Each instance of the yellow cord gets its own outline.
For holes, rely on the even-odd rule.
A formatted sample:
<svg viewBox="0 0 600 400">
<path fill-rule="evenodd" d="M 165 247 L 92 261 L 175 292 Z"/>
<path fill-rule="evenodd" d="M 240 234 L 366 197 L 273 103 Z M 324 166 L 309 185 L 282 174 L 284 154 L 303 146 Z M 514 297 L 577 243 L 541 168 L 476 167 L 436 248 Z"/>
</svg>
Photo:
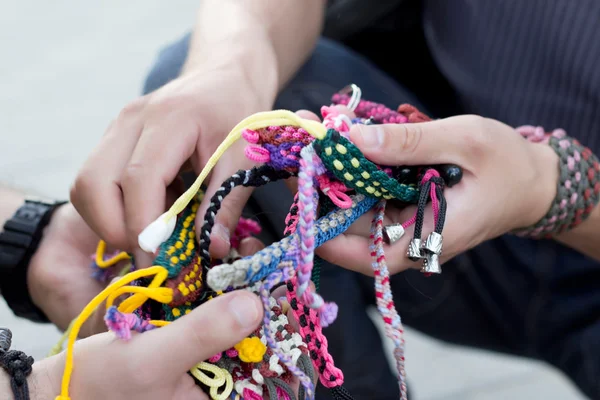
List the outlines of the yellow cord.
<svg viewBox="0 0 600 400">
<path fill-rule="evenodd" d="M 178 198 L 169 210 L 164 216 L 166 222 L 175 217 L 184 210 L 199 190 L 205 179 L 225 152 L 241 137 L 243 130 L 248 129 L 254 130 L 268 127 L 269 126 L 298 126 L 304 129 L 312 136 L 320 140 L 325 137 L 327 130 L 320 122 L 301 118 L 293 112 L 285 110 L 276 110 L 274 111 L 257 113 L 243 120 L 234 127 L 225 139 L 212 155 L 199 175 L 191 187 L 182 195 Z"/>
<path fill-rule="evenodd" d="M 151 321 L 147 321 L 151 324 L 158 327 L 162 327 L 166 326 L 170 324 L 170 321 L 158 320 L 149 320 Z"/>
<path fill-rule="evenodd" d="M 149 298 L 148 294 L 153 292 L 136 292 L 135 294 L 128 298 L 123 301 L 118 307 L 120 312 L 131 313 L 145 303 Z M 155 266 L 161 269 L 155 276 L 151 282 L 146 289 L 158 289 L 158 294 L 160 297 L 160 293 L 164 288 L 160 288 L 163 282 L 167 279 L 168 275 L 168 271 L 164 268 L 159 266 Z M 172 297 L 172 288 L 171 291 L 171 299 Z"/>
<path fill-rule="evenodd" d="M 173 291 L 171 288 L 163 287 L 153 288 L 134 286 L 124 286 L 111 293 L 107 299 L 107 308 L 112 306 L 116 298 L 126 293 L 137 293 L 143 295 L 147 299 L 152 299 L 164 304 L 167 304 L 171 302 L 173 298 Z M 126 312 L 127 307 L 122 308 L 122 303 L 119 307 L 119 311 L 127 313 L 132 312 L 128 310 Z M 138 308 L 139 307 L 135 307 L 134 310 Z"/>
<path fill-rule="evenodd" d="M 193 376 L 197 378 L 201 382 L 210 388 L 210 395 L 213 400 L 227 400 L 233 389 L 233 379 L 230 373 L 226 370 L 215 365 L 205 362 L 201 362 L 190 370 Z M 212 379 L 203 372 L 205 371 L 211 373 L 215 376 Z M 218 389 L 225 384 L 224 392 L 218 393 Z"/>
<path fill-rule="evenodd" d="M 82 326 L 100 304 L 117 289 L 131 282 L 144 277 L 156 275 L 152 283 L 154 283 L 159 275 L 163 278 L 160 284 L 166 279 L 168 272 L 165 268 L 158 266 L 154 266 L 149 268 L 135 271 L 125 276 L 108 286 L 101 292 L 87 305 L 76 319 L 72 322 L 72 328 L 69 333 L 65 360 L 65 367 L 61 387 L 61 393 L 55 400 L 70 400 L 69 391 L 69 386 L 73 368 L 73 355 L 74 345 Z"/>
<path fill-rule="evenodd" d="M 129 260 L 131 257 L 125 252 L 121 252 L 115 256 L 108 260 L 104 260 L 104 256 L 106 249 L 106 241 L 100 240 L 97 247 L 96 252 L 96 265 L 100 268 L 104 269 L 115 265 L 119 262 L 125 260 Z"/>
</svg>

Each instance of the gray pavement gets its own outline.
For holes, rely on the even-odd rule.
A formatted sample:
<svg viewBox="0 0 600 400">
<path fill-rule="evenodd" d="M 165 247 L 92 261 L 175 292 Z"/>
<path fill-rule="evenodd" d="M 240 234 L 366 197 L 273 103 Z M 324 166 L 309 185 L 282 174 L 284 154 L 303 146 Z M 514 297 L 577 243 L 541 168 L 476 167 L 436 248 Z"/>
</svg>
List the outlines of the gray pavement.
<svg viewBox="0 0 600 400">
<path fill-rule="evenodd" d="M 160 47 L 187 31 L 195 18 L 196 1 L 169 2 L 154 0 L 143 0 L 89 2 L 62 0 L 42 2 L 0 0 L 0 182 L 34 193 L 63 198 L 68 195 L 69 186 L 78 169 L 111 120 L 125 104 L 139 93 L 143 77 Z M 448 346 L 409 330 L 406 337 L 408 378 L 414 394 L 413 400 L 481 400 L 518 399 L 575 400 L 583 398 L 561 374 L 541 364 L 510 357 Z M 14 318 L 0 301 L 0 324 L 13 328 L 15 347 L 23 349 L 39 359 L 50 349 L 60 335 L 54 327 L 38 325 Z"/>
</svg>

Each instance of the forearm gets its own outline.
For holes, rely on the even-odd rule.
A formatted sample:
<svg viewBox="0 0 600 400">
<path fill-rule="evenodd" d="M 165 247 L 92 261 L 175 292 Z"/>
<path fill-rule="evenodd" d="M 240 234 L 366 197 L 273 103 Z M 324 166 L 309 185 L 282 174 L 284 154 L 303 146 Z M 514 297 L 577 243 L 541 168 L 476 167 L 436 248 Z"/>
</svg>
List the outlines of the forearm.
<svg viewBox="0 0 600 400">
<path fill-rule="evenodd" d="M 241 67 L 245 76 L 256 90 L 264 93 L 270 103 L 274 100 L 279 90 L 289 81 L 311 53 L 321 32 L 324 16 L 325 0 L 251 0 L 203 0 L 200 7 L 184 71 L 188 72 L 204 68 L 226 68 L 236 65 Z"/>
<path fill-rule="evenodd" d="M 590 257 L 600 261 L 600 205 L 597 205 L 588 218 L 578 226 L 572 230 L 564 233 L 556 237 L 557 241 L 578 251 Z"/>
</svg>

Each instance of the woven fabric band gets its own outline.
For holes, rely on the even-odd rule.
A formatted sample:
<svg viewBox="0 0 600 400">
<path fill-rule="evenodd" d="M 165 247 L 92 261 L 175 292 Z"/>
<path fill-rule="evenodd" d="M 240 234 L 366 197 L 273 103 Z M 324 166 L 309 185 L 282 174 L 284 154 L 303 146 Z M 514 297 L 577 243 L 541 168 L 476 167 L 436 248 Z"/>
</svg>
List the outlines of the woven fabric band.
<svg viewBox="0 0 600 400">
<path fill-rule="evenodd" d="M 517 129 L 522 135 L 532 141 L 545 142 L 552 147 L 559 157 L 559 171 L 560 175 L 556 196 L 548 213 L 534 226 L 512 232 L 519 236 L 535 238 L 550 238 L 564 232 L 571 230 L 587 219 L 600 200 L 600 162 L 590 149 L 580 144 L 577 140 L 566 135 L 564 130 L 558 129 L 551 133 L 543 133 L 543 128 L 523 127 Z"/>
</svg>

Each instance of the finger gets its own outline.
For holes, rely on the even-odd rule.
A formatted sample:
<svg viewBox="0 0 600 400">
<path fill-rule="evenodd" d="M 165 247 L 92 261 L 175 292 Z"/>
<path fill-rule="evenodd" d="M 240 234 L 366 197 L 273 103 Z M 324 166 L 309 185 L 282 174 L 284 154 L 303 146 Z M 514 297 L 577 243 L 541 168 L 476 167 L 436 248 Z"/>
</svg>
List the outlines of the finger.
<svg viewBox="0 0 600 400">
<path fill-rule="evenodd" d="M 166 208 L 170 208 L 175 202 L 185 191 L 185 185 L 183 180 L 180 175 L 167 187 L 166 198 Z"/>
<path fill-rule="evenodd" d="M 264 249 L 265 245 L 258 239 L 253 237 L 249 237 L 243 239 L 240 243 L 238 251 L 242 257 L 250 256 L 254 254 L 263 249 Z"/>
<path fill-rule="evenodd" d="M 297 193 L 298 189 L 298 181 L 296 177 L 292 177 L 287 179 L 286 178 L 285 183 L 286 187 L 290 190 L 290 192 L 294 194 Z"/>
<path fill-rule="evenodd" d="M 474 161 L 482 158 L 489 141 L 482 128 L 479 117 L 465 116 L 460 116 L 428 122 L 400 124 L 368 125 L 354 125 L 350 132 L 351 140 L 360 148 L 367 158 L 376 163 L 387 165 L 425 165 L 449 163 L 456 164 L 468 169 L 473 166 Z"/>
<path fill-rule="evenodd" d="M 202 389 L 199 385 L 196 384 L 195 379 L 187 374 L 186 374 L 181 377 L 180 381 L 175 387 L 175 392 L 172 397 L 172 400 L 209 400 L 210 398 Z"/>
<path fill-rule="evenodd" d="M 253 188 L 240 187 L 236 187 L 222 200 L 221 207 L 215 216 L 215 224 L 211 233 L 211 243 L 209 249 L 211 256 L 215 258 L 223 258 L 229 253 L 230 247 L 230 236 L 236 227 L 245 205 L 252 193 Z M 213 196 L 222 185 L 224 181 L 231 177 L 234 173 L 241 169 L 247 170 L 252 166 L 252 162 L 243 155 L 242 147 L 237 144 L 234 148 L 230 149 L 232 155 L 221 160 L 215 167 L 211 178 L 206 190 L 205 197 L 198 211 L 196 219 L 197 235 L 203 227 L 206 212 L 210 205 Z"/>
<path fill-rule="evenodd" d="M 371 244 L 370 233 L 373 216 L 372 212 L 361 217 L 344 233 L 326 242 L 315 251 L 319 256 L 335 265 L 371 276 L 373 272 L 373 261 L 370 248 Z M 420 264 L 410 261 L 406 254 L 410 241 L 413 237 L 414 231 L 414 225 L 408 227 L 400 240 L 392 244 L 383 244 L 386 263 L 391 275 L 409 268 L 420 268 Z M 402 210 L 396 209 L 389 209 L 384 217 L 384 226 L 397 223 L 402 223 L 408 220 L 414 215 L 415 207 L 408 207 Z M 424 226 L 431 226 L 433 222 L 431 212 L 425 214 Z M 424 235 L 429 233 L 426 228 L 422 230 Z"/>
<path fill-rule="evenodd" d="M 142 335 L 137 336 L 132 342 L 131 354 L 140 354 L 147 367 L 158 368 L 156 376 L 168 374 L 172 376 L 184 373 L 200 362 L 206 360 L 215 354 L 232 347 L 253 332 L 259 324 L 263 315 L 262 306 L 257 295 L 244 291 L 235 291 L 215 298 L 207 302 L 168 326 L 149 331 Z"/>
<path fill-rule="evenodd" d="M 166 121 L 161 124 L 153 124 L 144 128 L 130 161 L 125 170 L 121 179 L 125 210 L 125 221 L 130 248 L 134 249 L 136 267 L 141 268 L 149 266 L 153 257 L 138 247 L 138 234 L 166 210 L 166 204 L 167 188 L 177 177 L 181 167 L 190 157 L 194 152 L 198 134 L 194 125 L 183 126 L 172 121 Z M 173 136 L 166 134 L 173 128 L 164 128 L 177 126 L 179 131 L 176 140 L 172 140 Z"/>
<path fill-rule="evenodd" d="M 308 110 L 301 109 L 301 110 L 296 111 L 296 114 L 300 117 L 304 119 L 310 120 L 319 121 L 321 120 L 319 116 L 316 114 Z"/>
<path fill-rule="evenodd" d="M 336 109 L 342 114 L 348 117 L 352 120 L 352 119 L 356 118 L 356 114 L 347 107 L 348 106 L 342 105 L 335 105 L 334 108 Z"/>
<path fill-rule="evenodd" d="M 94 232 L 108 243 L 125 250 L 129 250 L 129 245 L 124 217 L 125 213 L 122 194 L 119 182 L 123 171 L 129 160 L 142 130 L 142 123 L 137 114 L 140 102 L 137 102 L 123 110 L 118 118 L 108 129 L 79 172 L 70 192 L 70 199 L 77 210 Z"/>
</svg>

